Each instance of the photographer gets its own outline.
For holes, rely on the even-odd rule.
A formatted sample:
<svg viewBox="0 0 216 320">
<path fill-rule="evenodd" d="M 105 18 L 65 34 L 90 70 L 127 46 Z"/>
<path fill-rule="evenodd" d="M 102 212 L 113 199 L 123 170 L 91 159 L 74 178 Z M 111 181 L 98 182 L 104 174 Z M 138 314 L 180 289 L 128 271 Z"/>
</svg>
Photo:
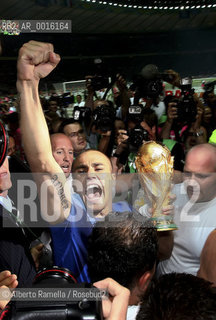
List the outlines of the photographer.
<svg viewBox="0 0 216 320">
<path fill-rule="evenodd" d="M 182 137 L 182 141 L 184 145 L 185 149 L 185 153 L 186 153 L 193 147 L 200 144 L 207 143 L 207 133 L 205 127 L 201 126 L 201 122 L 203 113 L 203 108 L 200 108 L 198 105 L 197 107 L 197 112 L 196 119 L 194 123 L 188 124 L 188 128 L 183 132 Z"/>
<path fill-rule="evenodd" d="M 190 148 L 197 144 L 206 143 L 207 141 L 207 135 L 206 130 L 201 124 L 203 112 L 203 107 L 201 101 L 193 93 L 190 99 L 185 101 L 185 103 L 183 99 L 183 104 L 179 105 L 179 103 L 175 98 L 174 102 L 169 102 L 167 110 L 167 120 L 163 125 L 159 136 L 163 139 L 167 140 L 168 144 L 170 139 L 181 143 L 183 143 L 184 149 L 186 154 Z M 170 100 L 172 101 L 172 97 Z"/>
<path fill-rule="evenodd" d="M 208 141 L 212 133 L 216 126 L 216 123 L 214 122 L 213 115 L 211 108 L 207 105 L 204 105 L 204 107 L 202 119 L 201 125 L 206 129 L 207 135 L 207 139 Z"/>
<path fill-rule="evenodd" d="M 166 81 L 175 85 L 179 85 L 179 74 L 172 70 L 166 70 L 164 74 L 159 73 L 158 68 L 154 65 L 147 65 L 142 70 L 140 75 L 135 80 L 132 86 L 135 91 L 134 101 L 137 105 L 131 106 L 128 110 L 127 119 L 128 131 L 123 131 L 119 132 L 118 143 L 118 147 L 114 155 L 118 160 L 113 162 L 119 167 L 123 164 L 127 163 L 125 168 L 126 172 L 135 172 L 136 169 L 134 161 L 136 153 L 143 141 L 154 140 L 154 141 L 159 140 L 158 135 L 158 116 L 161 118 L 165 110 L 165 106 L 163 102 L 161 108 L 155 106 L 153 103 L 158 101 L 159 97 L 163 91 L 163 85 L 162 80 Z M 172 155 L 176 155 L 175 159 L 174 170 L 183 170 L 183 164 L 179 165 L 177 162 L 179 158 L 182 159 L 182 157 L 177 157 L 175 150 L 170 149 Z M 141 98 L 145 98 L 146 102 L 145 107 L 138 104 Z"/>
<path fill-rule="evenodd" d="M 115 127 L 114 127 L 116 111 L 111 101 L 103 100 L 95 100 L 94 103 L 93 119 L 92 128 L 98 135 L 98 150 L 110 157 L 113 145 L 113 143 Z"/>
<path fill-rule="evenodd" d="M 136 154 L 143 141 L 147 141 L 152 140 L 157 141 L 157 117 L 154 111 L 149 109 L 146 109 L 140 106 L 132 106 L 129 109 L 127 125 L 128 123 L 128 130 L 118 130 L 117 143 L 117 147 L 112 157 L 117 158 L 117 164 L 120 168 L 124 164 L 124 171 L 132 173 L 136 172 L 135 159 Z"/>
<path fill-rule="evenodd" d="M 128 125 L 131 129 L 127 131 L 125 130 L 119 130 L 118 140 L 118 146 L 113 156 L 112 161 L 117 167 L 116 171 L 120 170 L 124 164 L 124 171 L 132 173 L 136 172 L 135 159 L 136 154 L 138 149 L 141 145 L 143 141 L 150 141 L 148 140 L 158 141 L 167 146 L 171 153 L 174 158 L 174 181 L 177 182 L 181 179 L 181 173 L 183 169 L 184 151 L 180 143 L 175 142 L 172 140 L 165 139 L 161 140 L 158 134 L 158 122 L 157 117 L 154 111 L 150 109 L 143 109 L 140 116 L 135 116 L 138 117 L 135 122 L 134 114 L 132 118 L 129 117 Z"/>
<path fill-rule="evenodd" d="M 205 128 L 207 132 L 207 138 L 208 140 L 216 126 L 216 96 L 214 93 L 215 84 L 216 82 L 214 81 L 210 82 L 209 82 L 204 85 L 204 89 L 205 91 L 203 95 L 204 109 L 203 115 L 202 124 Z"/>
<path fill-rule="evenodd" d="M 116 115 L 121 119 L 126 119 L 127 112 L 130 105 L 130 101 L 127 88 L 125 79 L 118 73 L 111 82 L 112 83 L 107 82 L 107 78 L 101 75 L 91 76 L 86 76 L 86 86 L 88 91 L 88 95 L 85 102 L 85 106 L 92 110 L 92 121 L 90 121 L 88 117 L 88 123 L 85 123 L 85 126 L 89 141 L 93 146 L 92 142 L 94 139 L 94 148 L 96 144 L 95 141 L 97 138 L 97 149 L 105 154 L 109 157 L 113 148 L 114 141 L 115 137 L 114 129 L 114 124 Z M 116 111 L 116 108 L 112 102 L 108 100 L 105 100 L 107 94 L 111 89 L 114 97 L 114 102 L 118 108 Z M 106 85 L 107 87 L 102 99 L 98 99 L 96 92 L 96 90 L 102 89 Z M 114 85 L 116 85 L 119 91 L 114 93 Z"/>
<path fill-rule="evenodd" d="M 130 107 L 130 94 L 128 89 L 127 88 L 126 81 L 123 76 L 122 76 L 119 74 L 117 74 L 116 79 L 116 83 L 115 83 L 119 91 L 118 92 L 114 97 L 115 104 L 116 104 L 118 109 L 117 112 L 117 117 L 121 118 L 124 121 L 126 121 L 127 116 L 129 107 Z"/>
<path fill-rule="evenodd" d="M 106 117 L 109 112 L 106 106 L 110 107 L 109 106 L 111 102 L 104 99 L 98 99 L 96 92 L 96 90 L 103 89 L 105 85 L 109 86 L 108 80 L 100 76 L 92 76 L 88 75 L 90 76 L 86 76 L 86 87 L 88 92 L 87 97 L 85 101 L 85 106 L 80 107 L 76 106 L 74 108 L 73 117 L 75 120 L 80 122 L 84 130 L 87 139 L 92 149 L 97 149 L 102 152 L 106 154 L 106 150 L 109 143 L 109 138 L 110 132 L 105 132 L 110 130 L 104 130 L 103 126 L 107 124 L 102 122 L 100 123 L 98 128 L 98 124 L 95 122 L 99 122 L 104 116 Z M 102 113 L 105 108 L 105 115 Z M 101 105 L 103 108 L 100 109 Z M 100 142 L 101 138 L 103 140 Z"/>
<path fill-rule="evenodd" d="M 161 117 L 165 114 L 165 105 L 163 101 L 163 80 L 173 85 L 179 84 L 179 74 L 172 70 L 165 70 L 165 73 L 160 73 L 157 66 L 152 64 L 148 64 L 141 70 L 140 74 L 135 77 L 132 87 L 135 92 L 134 101 L 134 105 L 139 105 L 137 104 L 142 103 L 145 108 L 153 110 L 156 114 L 159 122 Z M 140 100 L 143 98 L 144 102 Z"/>
</svg>

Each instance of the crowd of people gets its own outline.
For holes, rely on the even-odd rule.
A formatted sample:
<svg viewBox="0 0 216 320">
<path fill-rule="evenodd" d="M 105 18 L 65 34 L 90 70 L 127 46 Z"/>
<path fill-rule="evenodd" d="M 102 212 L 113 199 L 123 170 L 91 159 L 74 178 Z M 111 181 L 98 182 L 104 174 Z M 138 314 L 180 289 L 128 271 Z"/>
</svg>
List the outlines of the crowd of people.
<svg viewBox="0 0 216 320">
<path fill-rule="evenodd" d="M 60 113 L 59 98 L 53 95 L 48 102 L 49 109 L 45 111 L 44 102 L 39 95 L 39 80 L 49 75 L 60 62 L 60 56 L 54 52 L 52 44 L 30 41 L 20 48 L 17 65 L 17 112 L 7 110 L 1 117 L 9 131 L 8 156 L 0 168 L 1 235 L 0 240 L 0 286 L 10 288 L 31 286 L 39 267 L 47 267 L 53 264 L 70 270 L 79 283 L 87 282 L 108 290 L 111 299 L 102 301 L 104 317 L 108 319 L 216 319 L 216 301 L 215 297 L 216 269 L 215 231 L 216 227 L 216 98 L 213 85 L 207 85 L 202 99 L 198 98 L 191 86 L 190 79 L 181 79 L 178 73 L 167 69 L 167 81 L 182 89 L 182 97 L 163 96 L 163 80 L 154 65 L 148 65 L 142 71 L 142 76 L 128 89 L 125 78 L 118 74 L 101 99 L 97 98 L 97 89 L 104 84 L 99 76 L 86 76 L 87 95 L 84 102 L 78 95 L 72 118 L 68 111 L 70 104 L 64 106 L 64 112 Z M 177 230 L 157 231 L 151 218 L 153 210 L 141 187 L 135 161 L 139 149 L 145 141 L 155 141 L 167 147 L 174 159 L 173 189 L 168 206 L 161 208 L 161 215 L 173 215 Z M 18 218 L 16 206 L 9 197 L 12 186 L 10 172 L 30 172 L 37 186 L 40 217 L 46 224 L 36 232 L 31 226 L 26 226 L 25 213 L 23 222 Z M 113 101 L 106 100 L 108 89 L 113 90 Z M 48 250 L 50 254 L 48 261 L 44 257 Z M 6 221 L 10 227 L 4 227 Z"/>
</svg>

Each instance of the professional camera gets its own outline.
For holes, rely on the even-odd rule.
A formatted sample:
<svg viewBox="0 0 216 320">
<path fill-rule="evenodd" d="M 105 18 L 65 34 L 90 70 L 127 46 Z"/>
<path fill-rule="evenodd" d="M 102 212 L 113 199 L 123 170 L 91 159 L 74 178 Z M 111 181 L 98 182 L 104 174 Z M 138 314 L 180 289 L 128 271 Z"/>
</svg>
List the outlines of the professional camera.
<svg viewBox="0 0 216 320">
<path fill-rule="evenodd" d="M 95 124 L 96 128 L 97 129 L 101 130 L 103 132 L 109 131 L 113 129 L 116 113 L 115 109 L 113 107 L 103 104 L 105 105 L 98 106 L 93 112 L 93 117 L 94 121 L 93 124 Z"/>
<path fill-rule="evenodd" d="M 128 114 L 127 116 L 128 120 L 130 120 L 135 123 L 138 124 L 143 121 L 142 113 L 143 109 L 143 106 L 141 105 L 134 105 L 130 106 L 128 110 Z"/>
<path fill-rule="evenodd" d="M 91 85 L 95 91 L 96 91 L 100 90 L 104 88 L 108 88 L 110 84 L 109 78 L 107 77 L 105 77 L 101 75 L 95 75 L 95 76 L 91 78 Z"/>
<path fill-rule="evenodd" d="M 100 58 L 94 60 L 94 76 L 88 79 L 91 81 L 91 85 L 95 91 L 102 90 L 100 89 L 108 88 L 110 85 L 109 77 L 106 75 L 108 74 L 104 64 Z"/>
<path fill-rule="evenodd" d="M 161 93 L 163 89 L 163 86 L 162 81 L 160 78 L 146 79 L 143 77 L 139 75 L 134 81 L 133 85 L 132 87 L 135 92 L 135 97 L 138 96 L 140 100 L 140 98 L 145 98 L 154 99 L 158 97 Z M 138 102 L 137 100 L 136 103 Z"/>
<path fill-rule="evenodd" d="M 140 74 L 136 77 L 135 78 L 133 82 L 132 88 L 135 92 L 135 99 L 136 99 L 135 103 L 138 103 L 139 98 L 143 98 L 156 99 L 162 93 L 163 89 L 163 81 L 170 82 L 171 82 L 173 77 L 171 74 L 165 73 L 160 73 L 157 66 L 152 64 L 147 64 L 142 70 Z"/>
<path fill-rule="evenodd" d="M 9 142 L 8 137 L 7 131 L 5 130 L 4 126 L 0 120 L 0 167 L 3 164 L 7 155 L 8 145 Z"/>
<path fill-rule="evenodd" d="M 132 129 L 128 133 L 129 138 L 125 141 L 127 146 L 124 151 L 123 151 L 119 157 L 119 162 L 124 165 L 127 163 L 128 157 L 130 153 L 137 153 L 138 150 L 143 143 L 143 141 L 149 141 L 149 135 L 147 131 L 140 125 L 137 125 Z"/>
<path fill-rule="evenodd" d="M 31 300 L 27 298 L 20 300 L 17 292 L 17 300 L 10 302 L 7 308 L 7 311 L 4 315 L 4 309 L 1 315 L 1 319 L 22 320 L 47 320 L 60 319 L 62 320 L 67 319 L 80 320 L 84 319 L 101 320 L 103 319 L 102 312 L 102 305 L 100 297 L 100 292 L 97 288 L 93 288 L 90 284 L 81 283 L 77 284 L 73 275 L 69 270 L 62 268 L 55 267 L 48 269 L 44 269 L 37 274 L 33 285 L 31 289 L 25 289 L 28 291 L 35 292 L 36 298 Z M 16 288 L 15 290 L 14 296 L 16 299 Z M 97 293 L 99 298 L 94 298 Z M 76 297 L 80 294 L 81 298 Z"/>
<path fill-rule="evenodd" d="M 128 112 L 128 120 L 134 121 L 133 122 L 136 124 L 135 128 L 131 129 L 129 133 L 128 134 L 129 138 L 127 141 L 129 145 L 129 149 L 136 149 L 137 152 L 137 150 L 142 144 L 143 140 L 147 141 L 149 140 L 149 136 L 148 133 L 140 124 L 143 120 L 143 111 L 145 110 L 143 106 L 141 105 L 133 106 L 135 105 L 131 106 L 130 105 Z"/>
<path fill-rule="evenodd" d="M 194 89 L 192 89 L 192 79 L 188 77 L 189 78 L 183 78 L 181 81 L 181 87 L 182 95 L 180 99 L 174 99 L 173 102 L 176 102 L 178 121 L 190 123 L 195 121 L 197 112 L 197 106 L 193 96 L 194 94 Z"/>
<path fill-rule="evenodd" d="M 81 122 L 83 121 L 90 120 L 91 116 L 91 109 L 88 107 L 83 107 L 75 106 L 73 112 L 73 116 L 74 120 Z"/>
<path fill-rule="evenodd" d="M 149 135 L 147 131 L 140 125 L 138 125 L 134 127 L 136 128 L 131 129 L 128 135 L 129 135 L 129 137 L 127 141 L 129 145 L 129 148 L 132 147 L 131 149 L 136 149 L 136 152 L 143 143 L 143 141 L 149 141 Z"/>
</svg>

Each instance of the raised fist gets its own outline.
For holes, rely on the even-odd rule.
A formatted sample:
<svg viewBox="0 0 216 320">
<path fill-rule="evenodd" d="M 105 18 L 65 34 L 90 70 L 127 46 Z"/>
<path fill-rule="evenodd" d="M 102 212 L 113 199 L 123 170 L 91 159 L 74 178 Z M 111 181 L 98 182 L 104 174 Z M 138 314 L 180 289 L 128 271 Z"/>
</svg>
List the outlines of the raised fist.
<svg viewBox="0 0 216 320">
<path fill-rule="evenodd" d="M 17 64 L 17 79 L 20 80 L 27 80 L 25 81 L 35 80 L 39 81 L 40 79 L 45 77 L 56 67 L 60 60 L 60 56 L 54 52 L 53 44 L 34 41 L 33 40 L 24 44 L 19 51 L 18 59 Z"/>
</svg>

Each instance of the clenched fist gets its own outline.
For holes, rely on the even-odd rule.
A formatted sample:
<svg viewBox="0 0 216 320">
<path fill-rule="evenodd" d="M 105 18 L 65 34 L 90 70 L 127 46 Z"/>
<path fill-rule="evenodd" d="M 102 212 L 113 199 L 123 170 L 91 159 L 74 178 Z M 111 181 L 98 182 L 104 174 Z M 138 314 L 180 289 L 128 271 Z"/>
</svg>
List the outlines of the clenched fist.
<svg viewBox="0 0 216 320">
<path fill-rule="evenodd" d="M 33 40 L 24 44 L 19 51 L 19 54 L 17 64 L 17 80 L 34 81 L 34 80 L 39 81 L 40 79 L 45 77 L 56 67 L 60 60 L 60 56 L 54 52 L 53 44 L 34 41 Z"/>
</svg>

